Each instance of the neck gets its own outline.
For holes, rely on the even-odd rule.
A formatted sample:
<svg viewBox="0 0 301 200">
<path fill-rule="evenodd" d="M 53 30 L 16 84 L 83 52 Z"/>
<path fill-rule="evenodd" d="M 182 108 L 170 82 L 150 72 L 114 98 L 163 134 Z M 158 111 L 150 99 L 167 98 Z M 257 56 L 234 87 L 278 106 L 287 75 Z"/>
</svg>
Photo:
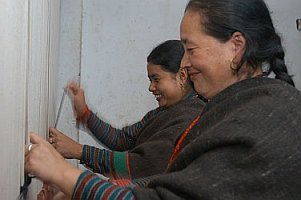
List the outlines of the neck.
<svg viewBox="0 0 301 200">
<path fill-rule="evenodd" d="M 198 95 L 197 94 L 190 86 L 189 88 L 187 88 L 183 94 L 183 98 L 181 99 L 185 99 L 193 97 L 194 95 Z"/>
<path fill-rule="evenodd" d="M 239 81 L 254 77 L 261 76 L 263 75 L 263 71 L 262 71 L 261 67 L 257 67 L 254 71 L 252 70 L 248 67 L 242 67 L 239 71 L 237 76 Z"/>
</svg>

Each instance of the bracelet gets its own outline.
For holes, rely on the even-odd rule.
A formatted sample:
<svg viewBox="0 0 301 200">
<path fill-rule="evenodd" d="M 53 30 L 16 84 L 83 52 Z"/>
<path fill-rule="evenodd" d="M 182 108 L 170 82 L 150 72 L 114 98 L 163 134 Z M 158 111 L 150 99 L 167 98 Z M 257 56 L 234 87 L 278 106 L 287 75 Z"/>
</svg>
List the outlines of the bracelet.
<svg viewBox="0 0 301 200">
<path fill-rule="evenodd" d="M 89 116 L 90 115 L 90 111 L 87 105 L 86 104 L 84 113 L 80 116 L 77 117 L 76 120 L 83 123 Z"/>
</svg>

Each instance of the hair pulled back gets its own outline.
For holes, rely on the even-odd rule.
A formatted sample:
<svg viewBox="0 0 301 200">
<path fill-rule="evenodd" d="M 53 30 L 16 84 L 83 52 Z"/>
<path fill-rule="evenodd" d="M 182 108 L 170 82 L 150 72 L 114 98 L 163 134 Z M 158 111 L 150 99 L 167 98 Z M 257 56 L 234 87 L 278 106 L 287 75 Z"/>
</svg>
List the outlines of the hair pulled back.
<svg viewBox="0 0 301 200">
<path fill-rule="evenodd" d="M 153 64 L 162 66 L 163 69 L 169 72 L 176 73 L 179 71 L 181 62 L 182 59 L 185 51 L 182 42 L 179 40 L 168 40 L 164 42 L 163 42 L 153 49 L 147 58 L 147 62 Z"/>
<path fill-rule="evenodd" d="M 279 34 L 278 36 L 273 25 L 269 10 L 263 0 L 190 0 L 187 5 L 185 11 L 187 10 L 200 13 L 203 30 L 206 34 L 210 35 L 223 42 L 225 42 L 229 40 L 234 32 L 238 32 L 242 33 L 246 40 L 246 47 L 245 52 L 241 61 L 238 65 L 237 72 L 245 62 L 254 71 L 259 67 L 267 67 L 265 72 L 268 76 L 272 71 L 275 75 L 275 78 L 285 81 L 294 86 L 294 82 L 288 72 L 284 59 L 285 55 Z"/>
</svg>

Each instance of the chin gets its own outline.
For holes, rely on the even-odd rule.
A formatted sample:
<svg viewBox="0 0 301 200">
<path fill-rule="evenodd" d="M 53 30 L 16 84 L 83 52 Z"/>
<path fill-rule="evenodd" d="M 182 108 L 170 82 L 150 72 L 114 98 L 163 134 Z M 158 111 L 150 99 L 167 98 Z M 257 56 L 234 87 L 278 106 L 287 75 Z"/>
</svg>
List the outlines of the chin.
<svg viewBox="0 0 301 200">
<path fill-rule="evenodd" d="M 166 105 L 166 103 L 161 102 L 163 103 L 158 102 L 159 107 L 165 107 Z"/>
<path fill-rule="evenodd" d="M 163 104 L 159 104 L 159 107 L 165 107 L 165 105 Z"/>
</svg>

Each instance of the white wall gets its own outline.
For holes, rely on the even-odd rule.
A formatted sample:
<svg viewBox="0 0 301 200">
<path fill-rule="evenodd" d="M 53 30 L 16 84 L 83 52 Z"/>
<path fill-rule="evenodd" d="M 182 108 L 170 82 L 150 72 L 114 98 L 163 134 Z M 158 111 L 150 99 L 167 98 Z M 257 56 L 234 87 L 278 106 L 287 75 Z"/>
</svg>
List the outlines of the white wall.
<svg viewBox="0 0 301 200">
<path fill-rule="evenodd" d="M 59 62 L 57 70 L 57 75 L 56 102 L 56 108 L 55 110 L 56 116 L 58 111 L 60 102 L 63 94 L 63 89 L 66 85 L 68 81 L 77 79 L 81 66 L 81 55 L 82 17 L 82 0 L 61 0 L 60 12 L 61 18 L 60 27 L 59 58 Z M 78 142 L 78 131 L 76 127 L 76 122 L 73 116 L 72 105 L 68 97 L 66 97 L 63 102 L 60 117 L 58 121 L 57 128 L 71 137 Z M 77 161 L 73 161 L 73 164 L 76 165 Z"/>
<path fill-rule="evenodd" d="M 93 110 L 98 112 L 100 116 L 115 126 L 120 127 L 139 120 L 149 110 L 157 106 L 153 96 L 148 92 L 148 81 L 146 67 L 146 58 L 153 47 L 165 40 L 179 38 L 179 28 L 178 28 L 185 3 L 183 0 L 154 0 L 150 1 L 132 0 L 125 1 L 115 0 L 108 1 L 104 0 L 86 0 L 83 6 L 83 20 L 82 61 L 81 76 L 82 84 L 85 89 L 89 104 Z M 85 142 L 85 137 L 80 137 L 82 142 Z"/>
</svg>

